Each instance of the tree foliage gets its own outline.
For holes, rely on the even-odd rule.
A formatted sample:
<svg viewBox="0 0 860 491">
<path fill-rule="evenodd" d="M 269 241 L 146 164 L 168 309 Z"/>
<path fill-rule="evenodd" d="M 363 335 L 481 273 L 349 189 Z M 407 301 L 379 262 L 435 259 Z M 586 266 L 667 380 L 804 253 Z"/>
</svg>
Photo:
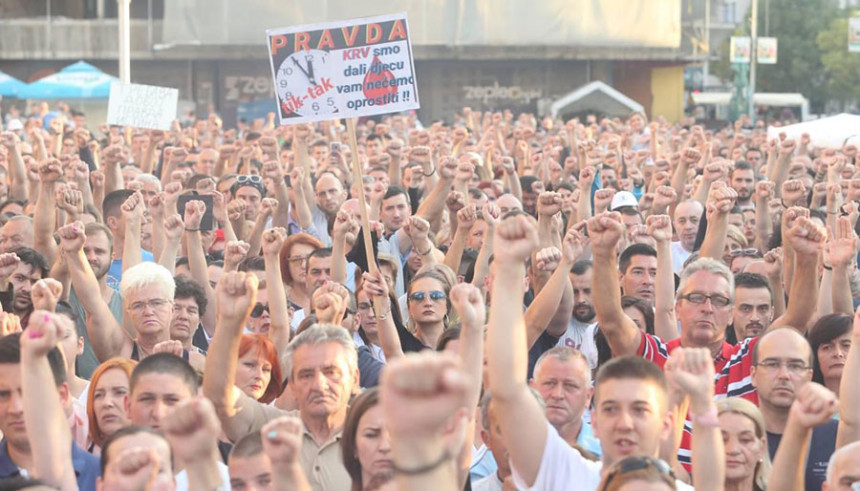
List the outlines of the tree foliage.
<svg viewBox="0 0 860 491">
<path fill-rule="evenodd" d="M 830 98 L 845 103 L 860 99 L 860 84 L 857 83 L 860 78 L 860 53 L 848 53 L 848 21 L 847 17 L 832 21 L 828 29 L 819 33 L 817 37 L 817 43 L 822 55 L 822 61 L 825 71 L 828 93 Z"/>
<path fill-rule="evenodd" d="M 805 95 L 815 110 L 821 110 L 828 99 L 828 80 L 823 61 L 823 53 L 817 42 L 820 33 L 830 30 L 832 24 L 840 14 L 837 0 L 770 0 L 770 15 L 769 22 L 770 36 L 778 38 L 778 62 L 774 65 L 758 65 L 757 92 L 799 92 Z M 759 35 L 764 35 L 764 12 L 760 0 L 758 30 Z M 847 32 L 843 37 L 843 45 L 847 39 Z"/>
</svg>

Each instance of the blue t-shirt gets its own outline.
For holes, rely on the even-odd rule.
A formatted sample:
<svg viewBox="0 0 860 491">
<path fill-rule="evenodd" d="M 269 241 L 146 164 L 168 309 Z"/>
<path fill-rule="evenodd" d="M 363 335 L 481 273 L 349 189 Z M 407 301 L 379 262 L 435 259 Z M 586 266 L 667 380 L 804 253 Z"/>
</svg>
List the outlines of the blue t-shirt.
<svg viewBox="0 0 860 491">
<path fill-rule="evenodd" d="M 122 275 L 122 259 L 116 259 L 111 262 L 111 265 L 107 274 L 107 285 L 119 291 L 119 286 Z M 151 252 L 141 249 L 142 260 L 145 262 L 154 262 L 155 260 L 153 255 Z"/>
<path fill-rule="evenodd" d="M 835 444 L 839 421 L 832 418 L 826 423 L 813 429 L 811 440 L 807 456 L 805 476 L 805 490 L 810 491 L 817 491 L 822 488 L 822 484 L 826 479 L 826 472 L 828 463 L 832 454 L 835 450 Z M 767 432 L 767 438 L 769 454 L 772 460 L 775 458 L 782 436 L 783 435 Z"/>
<path fill-rule="evenodd" d="M 76 477 L 78 488 L 83 491 L 96 489 L 96 481 L 100 474 L 100 462 L 98 458 L 80 448 L 77 444 L 72 443 L 72 464 Z M 0 443 L 0 479 L 3 479 L 22 475 L 22 472 L 12 460 L 8 452 L 8 441 L 4 438 Z"/>
</svg>

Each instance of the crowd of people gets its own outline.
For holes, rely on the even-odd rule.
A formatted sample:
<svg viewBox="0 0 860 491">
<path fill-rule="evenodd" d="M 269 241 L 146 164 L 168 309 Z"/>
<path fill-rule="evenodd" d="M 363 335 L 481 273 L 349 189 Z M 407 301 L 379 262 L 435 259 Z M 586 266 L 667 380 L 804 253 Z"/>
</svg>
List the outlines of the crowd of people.
<svg viewBox="0 0 860 491">
<path fill-rule="evenodd" d="M 65 105 L 41 105 L 6 118 L 0 144 L 0 489 L 129 490 L 567 490 L 851 490 L 860 483 L 860 290 L 858 222 L 860 215 L 860 168 L 856 147 L 820 148 L 809 137 L 768 139 L 764 126 L 738 123 L 715 129 L 644 117 L 558 120 L 465 108 L 450 121 L 424 125 L 411 113 L 358 121 L 354 145 L 343 121 L 276 127 L 273 117 L 225 128 L 217 115 L 175 123 L 170 132 L 96 125 Z"/>
</svg>

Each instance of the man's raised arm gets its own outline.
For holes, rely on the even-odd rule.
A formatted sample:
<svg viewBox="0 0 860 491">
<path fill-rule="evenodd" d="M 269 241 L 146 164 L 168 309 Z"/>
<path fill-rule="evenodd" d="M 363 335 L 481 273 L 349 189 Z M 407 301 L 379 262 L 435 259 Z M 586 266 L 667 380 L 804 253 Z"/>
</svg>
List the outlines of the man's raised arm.
<svg viewBox="0 0 860 491">
<path fill-rule="evenodd" d="M 96 356 L 101 362 L 113 357 L 131 353 L 132 341 L 117 322 L 107 305 L 103 300 L 98 282 L 83 251 L 83 245 L 86 239 L 83 225 L 80 221 L 60 228 L 57 232 L 60 238 L 60 244 L 70 273 L 72 285 L 75 289 L 76 295 L 87 314 L 86 323 L 91 345 Z"/>
<path fill-rule="evenodd" d="M 790 245 L 794 251 L 795 263 L 794 273 L 786 313 L 771 324 L 769 330 L 780 327 L 789 326 L 798 330 L 801 334 L 805 334 L 815 310 L 819 287 L 818 264 L 819 256 L 825 235 L 824 229 L 817 226 L 809 219 L 801 216 L 795 219 L 783 238 L 786 245 Z"/>
<path fill-rule="evenodd" d="M 586 222 L 594 258 L 593 263 L 592 290 L 593 300 L 598 322 L 612 350 L 613 356 L 636 355 L 640 344 L 641 332 L 629 317 L 623 311 L 621 304 L 617 254 L 617 245 L 626 231 L 619 212 L 597 214 Z"/>
<path fill-rule="evenodd" d="M 238 394 L 234 384 L 241 334 L 256 299 L 258 281 L 254 274 L 242 272 L 228 272 L 224 271 L 219 281 L 216 289 L 217 326 L 209 347 L 204 373 L 221 375 L 204 377 L 203 388 L 203 395 L 211 400 L 222 423 L 225 434 L 233 442 L 245 435 L 251 429 L 252 411 L 237 407 Z"/>
<path fill-rule="evenodd" d="M 548 425 L 542 410 L 526 385 L 528 354 L 522 305 L 524 291 L 525 261 L 538 246 L 538 231 L 534 219 L 522 213 L 505 219 L 497 225 L 494 237 L 495 258 L 493 266 L 495 274 L 492 289 L 492 301 L 489 324 L 490 331 L 487 337 L 489 384 L 502 430 L 503 440 L 509 452 L 512 465 L 528 486 L 537 479 L 548 436 Z"/>
</svg>

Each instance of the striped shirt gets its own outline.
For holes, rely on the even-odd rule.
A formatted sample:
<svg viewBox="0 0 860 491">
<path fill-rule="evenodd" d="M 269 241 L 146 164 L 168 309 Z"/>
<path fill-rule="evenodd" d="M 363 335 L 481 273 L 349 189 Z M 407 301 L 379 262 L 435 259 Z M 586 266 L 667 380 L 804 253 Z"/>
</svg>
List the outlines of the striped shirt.
<svg viewBox="0 0 860 491">
<path fill-rule="evenodd" d="M 715 371 L 715 398 L 719 399 L 727 397 L 742 397 L 757 405 L 758 401 L 757 393 L 751 382 L 752 354 L 759 337 L 747 339 L 737 345 L 732 345 L 724 341 L 719 355 L 714 359 Z M 663 368 L 671 352 L 680 345 L 680 337 L 666 343 L 658 337 L 643 332 L 637 353 L 641 357 L 654 363 Z M 684 433 L 678 455 L 679 462 L 690 472 L 692 423 L 688 413 L 684 426 Z"/>
</svg>

